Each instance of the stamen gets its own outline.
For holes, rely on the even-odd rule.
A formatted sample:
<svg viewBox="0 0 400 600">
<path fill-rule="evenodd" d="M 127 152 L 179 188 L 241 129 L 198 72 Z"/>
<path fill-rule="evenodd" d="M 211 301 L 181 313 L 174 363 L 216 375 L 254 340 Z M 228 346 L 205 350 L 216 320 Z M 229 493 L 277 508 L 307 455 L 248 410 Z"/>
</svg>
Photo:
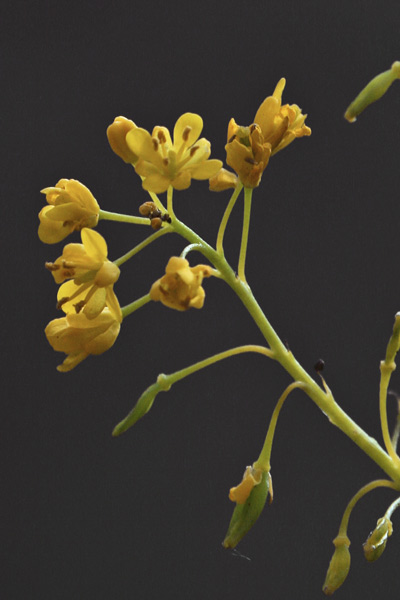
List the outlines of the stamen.
<svg viewBox="0 0 400 600">
<path fill-rule="evenodd" d="M 63 304 L 69 300 L 69 297 L 64 297 L 57 301 L 56 308 L 57 310 L 61 309 Z"/>
<path fill-rule="evenodd" d="M 155 152 L 159 151 L 158 150 L 159 144 L 156 138 L 152 138 L 153 147 Z"/>
<path fill-rule="evenodd" d="M 189 135 L 192 130 L 193 129 L 189 126 L 186 126 L 182 133 L 182 139 L 186 142 L 188 141 Z"/>
<path fill-rule="evenodd" d="M 257 125 L 256 124 L 252 124 L 250 127 L 250 133 L 254 133 L 252 132 L 256 129 Z"/>
<path fill-rule="evenodd" d="M 234 134 L 230 137 L 232 138 L 229 138 L 228 143 L 230 143 L 236 138 L 236 134 Z"/>
<path fill-rule="evenodd" d="M 75 304 L 74 305 L 75 310 L 77 314 L 81 311 L 84 306 L 86 302 L 83 300 Z"/>
<path fill-rule="evenodd" d="M 49 262 L 45 262 L 45 268 L 50 271 L 55 271 L 59 269 L 60 269 L 60 265 L 54 264 L 56 263 Z"/>
<path fill-rule="evenodd" d="M 193 157 L 195 153 L 199 148 L 199 146 L 192 146 L 190 150 L 190 157 Z"/>
<path fill-rule="evenodd" d="M 247 157 L 243 160 L 246 162 L 252 165 L 258 165 L 259 163 L 253 159 L 249 157 Z"/>
<path fill-rule="evenodd" d="M 170 165 L 169 164 L 169 160 L 168 158 L 164 158 L 163 160 L 163 164 L 166 166 Z"/>
<path fill-rule="evenodd" d="M 159 141 L 161 144 L 165 144 L 166 142 L 166 138 L 164 132 L 161 130 L 160 129 L 157 133 L 157 138 L 158 136 Z"/>
</svg>

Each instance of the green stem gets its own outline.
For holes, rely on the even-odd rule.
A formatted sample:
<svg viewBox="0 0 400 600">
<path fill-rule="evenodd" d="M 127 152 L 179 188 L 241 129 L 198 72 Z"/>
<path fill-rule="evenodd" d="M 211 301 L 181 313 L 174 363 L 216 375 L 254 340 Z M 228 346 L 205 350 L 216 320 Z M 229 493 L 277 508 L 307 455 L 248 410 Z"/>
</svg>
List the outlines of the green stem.
<svg viewBox="0 0 400 600">
<path fill-rule="evenodd" d="M 146 295 L 125 306 L 121 309 L 123 318 L 131 314 L 146 304 L 151 301 L 150 294 L 146 294 Z"/>
<path fill-rule="evenodd" d="M 118 266 L 119 266 L 131 258 L 147 246 L 157 239 L 165 234 L 173 231 L 171 227 L 167 225 L 146 238 L 145 240 L 136 246 L 127 253 L 117 259 L 118 260 L 112 261 Z"/>
<path fill-rule="evenodd" d="M 400 482 L 400 467 L 381 447 L 376 440 L 372 438 L 347 415 L 335 401 L 330 393 L 324 391 L 311 377 L 297 361 L 293 355 L 284 345 L 267 319 L 253 295 L 251 290 L 247 284 L 239 280 L 223 256 L 217 252 L 199 236 L 177 219 L 173 223 L 173 230 L 191 243 L 200 244 L 202 252 L 221 274 L 223 278 L 238 296 L 263 335 L 274 354 L 274 357 L 292 377 L 296 381 L 304 383 L 306 393 L 324 413 L 330 421 L 351 439 L 390 477 L 395 481 Z"/>
<path fill-rule="evenodd" d="M 216 246 L 217 252 L 223 255 L 224 254 L 223 245 L 223 240 L 227 224 L 234 206 L 241 190 L 242 190 L 243 186 L 244 185 L 239 181 L 230 199 L 225 211 L 222 219 L 220 225 L 217 237 Z"/>
<path fill-rule="evenodd" d="M 381 373 L 380 387 L 379 400 L 380 418 L 383 438 L 386 449 L 388 453 L 395 462 L 400 466 L 400 460 L 393 446 L 388 427 L 387 410 L 387 392 L 392 372 L 396 367 L 393 361 L 387 365 L 386 361 L 382 361 L 380 365 Z"/>
<path fill-rule="evenodd" d="M 296 381 L 289 385 L 285 390 L 279 399 L 273 412 L 268 429 L 265 441 L 259 457 L 253 465 L 254 468 L 258 468 L 269 473 L 271 467 L 270 462 L 271 450 L 277 422 L 279 414 L 284 402 L 291 391 L 297 388 L 305 389 L 304 384 Z"/>
<path fill-rule="evenodd" d="M 355 494 L 348 504 L 344 512 L 340 526 L 338 536 L 346 536 L 347 532 L 348 524 L 351 512 L 358 501 L 365 495 L 369 492 L 379 487 L 388 487 L 397 490 L 399 489 L 399 484 L 395 484 L 394 482 L 387 480 L 381 479 L 379 480 L 375 480 L 364 486 Z"/>
<path fill-rule="evenodd" d="M 171 385 L 184 378 L 202 369 L 222 360 L 242 353 L 253 352 L 261 354 L 270 358 L 274 358 L 273 352 L 269 349 L 263 346 L 253 345 L 246 345 L 237 347 L 228 350 L 214 355 L 171 374 L 161 374 L 156 381 L 160 384 L 160 389 L 170 389 Z"/>
<path fill-rule="evenodd" d="M 173 208 L 173 188 L 171 184 L 168 188 L 167 193 L 167 211 L 171 219 L 176 219 Z"/>
<path fill-rule="evenodd" d="M 185 259 L 188 253 L 193 251 L 197 251 L 201 252 L 202 248 L 202 246 L 201 245 L 196 243 L 197 244 L 191 244 L 185 247 L 183 251 L 181 252 L 180 257 Z"/>
<path fill-rule="evenodd" d="M 249 229 L 250 222 L 251 206 L 253 188 L 245 188 L 244 193 L 244 211 L 242 233 L 240 252 L 239 258 L 238 269 L 238 275 L 240 279 L 244 282 L 246 282 L 245 273 L 245 265 L 247 249 Z"/>
<path fill-rule="evenodd" d="M 399 497 L 389 506 L 384 516 L 388 519 L 390 519 L 394 511 L 398 509 L 400 505 L 400 497 Z"/>
<path fill-rule="evenodd" d="M 107 220 L 121 222 L 137 224 L 144 225 L 149 225 L 149 219 L 147 218 L 115 213 L 103 210 L 100 210 L 99 215 L 99 220 Z"/>
<path fill-rule="evenodd" d="M 167 212 L 164 206 L 158 197 L 154 192 L 148 191 L 149 194 L 152 200 L 159 210 L 163 213 Z"/>
</svg>

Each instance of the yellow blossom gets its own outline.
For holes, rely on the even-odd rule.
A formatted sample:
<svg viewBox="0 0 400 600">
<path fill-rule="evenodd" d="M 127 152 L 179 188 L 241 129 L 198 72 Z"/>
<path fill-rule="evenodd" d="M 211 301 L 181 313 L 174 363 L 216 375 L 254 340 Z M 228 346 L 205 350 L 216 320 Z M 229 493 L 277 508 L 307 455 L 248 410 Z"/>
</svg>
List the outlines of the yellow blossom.
<svg viewBox="0 0 400 600">
<path fill-rule="evenodd" d="M 82 313 L 75 314 L 71 313 L 65 317 L 52 320 L 45 329 L 46 336 L 50 344 L 55 351 L 63 352 L 68 355 L 64 361 L 56 368 L 63 373 L 71 370 L 91 354 L 96 355 L 101 354 L 112 347 L 119 333 L 120 327 L 120 323 L 106 307 L 96 318 L 90 320 Z"/>
<path fill-rule="evenodd" d="M 242 481 L 239 485 L 230 489 L 229 495 L 229 499 L 239 504 L 244 504 L 248 498 L 253 488 L 260 483 L 263 473 L 260 469 L 256 469 L 251 466 L 248 466 L 245 471 Z"/>
<path fill-rule="evenodd" d="M 119 279 L 120 271 L 116 265 L 107 259 L 107 245 L 103 237 L 98 232 L 85 228 L 81 232 L 82 244 L 72 243 L 64 247 L 62 256 L 53 263 L 46 263 L 46 267 L 51 271 L 56 283 L 62 283 L 57 296 L 58 300 L 58 307 L 63 309 L 66 314 L 82 311 L 89 320 L 96 318 L 107 305 L 115 320 L 122 322 L 122 313 L 117 299 L 113 290 L 113 285 Z M 71 280 L 63 283 L 67 279 Z"/>
<path fill-rule="evenodd" d="M 40 240 L 45 243 L 51 244 L 56 243 L 62 240 L 75 230 L 79 231 L 84 227 L 95 227 L 98 222 L 100 207 L 88 188 L 78 181 L 71 179 L 62 179 L 53 187 L 46 188 L 40 191 L 45 194 L 48 205 L 43 208 L 39 214 L 40 223 L 38 233 Z"/>
<path fill-rule="evenodd" d="M 238 180 L 237 176 L 233 173 L 223 168 L 221 168 L 216 175 L 209 179 L 209 189 L 212 191 L 223 191 L 230 188 L 235 188 Z"/>
<path fill-rule="evenodd" d="M 201 180 L 208 179 L 217 173 L 222 165 L 221 161 L 214 159 L 208 160 L 210 153 L 210 142 L 204 138 L 198 139 L 203 127 L 203 121 L 199 115 L 191 113 L 184 113 L 176 122 L 173 134 L 173 143 L 168 128 L 158 126 L 154 128 L 152 134 L 141 128 L 134 128 L 126 134 L 126 142 L 130 150 L 140 158 L 135 165 L 135 170 L 143 179 L 143 188 L 154 193 L 161 193 L 166 191 L 171 184 L 177 191 L 189 188 L 192 178 Z"/>
<path fill-rule="evenodd" d="M 115 118 L 113 123 L 107 128 L 107 137 L 112 150 L 127 163 L 135 164 L 139 157 L 131 151 L 126 142 L 126 134 L 133 129 L 137 128 L 133 121 L 129 120 L 122 116 L 120 116 Z"/>
<path fill-rule="evenodd" d="M 281 101 L 282 93 L 286 82 L 283 77 L 278 83 L 272 95 L 266 98 L 260 106 L 254 118 L 254 123 L 249 127 L 240 127 L 232 118 L 228 126 L 228 142 L 225 147 L 227 154 L 227 162 L 238 174 L 245 187 L 258 187 L 263 172 L 267 165 L 270 157 L 287 146 L 297 137 L 309 136 L 312 130 L 304 124 L 306 116 L 302 114 L 301 109 L 296 105 L 282 105 Z"/>
<path fill-rule="evenodd" d="M 160 301 L 165 305 L 176 310 L 185 311 L 192 307 L 197 308 L 202 308 L 206 294 L 201 286 L 204 277 L 208 277 L 212 275 L 212 267 L 200 264 L 194 267 L 190 267 L 186 259 L 178 257 L 171 257 L 165 270 L 165 275 L 154 283 L 150 291 L 150 298 L 155 301 Z"/>
</svg>

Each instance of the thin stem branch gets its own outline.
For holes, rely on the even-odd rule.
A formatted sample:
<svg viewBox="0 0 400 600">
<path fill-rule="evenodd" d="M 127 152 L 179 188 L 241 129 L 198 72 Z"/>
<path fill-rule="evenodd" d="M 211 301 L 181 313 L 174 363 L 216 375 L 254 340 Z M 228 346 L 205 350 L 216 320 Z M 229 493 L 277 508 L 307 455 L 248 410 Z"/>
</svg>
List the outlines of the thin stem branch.
<svg viewBox="0 0 400 600">
<path fill-rule="evenodd" d="M 223 240 L 228 221 L 230 217 L 231 213 L 242 188 L 243 188 L 243 184 L 239 181 L 232 195 L 226 208 L 218 230 L 216 245 L 217 252 L 223 255 L 224 254 L 223 245 Z"/>
<path fill-rule="evenodd" d="M 121 310 L 123 318 L 131 314 L 146 304 L 151 301 L 150 294 L 146 294 L 146 295 L 123 307 Z"/>
<path fill-rule="evenodd" d="M 250 220 L 251 208 L 252 188 L 245 188 L 244 193 L 244 211 L 242 233 L 240 252 L 239 256 L 238 271 L 239 280 L 240 279 L 244 282 L 246 282 L 245 271 L 245 265 L 247 249 Z"/>
<path fill-rule="evenodd" d="M 130 215 L 121 214 L 103 210 L 101 209 L 99 212 L 99 220 L 107 220 L 121 222 L 136 224 L 143 225 L 149 225 L 149 219 L 147 218 Z"/>
<path fill-rule="evenodd" d="M 124 263 L 135 255 L 147 246 L 162 236 L 173 231 L 169 225 L 166 225 L 156 232 L 149 236 L 143 241 L 128 252 L 113 262 L 117 265 L 118 266 Z"/>
<path fill-rule="evenodd" d="M 279 399 L 276 405 L 271 418 L 264 444 L 259 457 L 253 465 L 254 468 L 259 468 L 265 471 L 269 472 L 271 467 L 270 464 L 270 458 L 272 449 L 272 445 L 276 427 L 279 414 L 285 400 L 292 391 L 297 388 L 304 390 L 306 386 L 304 383 L 296 381 L 289 385 L 285 390 Z"/>
</svg>

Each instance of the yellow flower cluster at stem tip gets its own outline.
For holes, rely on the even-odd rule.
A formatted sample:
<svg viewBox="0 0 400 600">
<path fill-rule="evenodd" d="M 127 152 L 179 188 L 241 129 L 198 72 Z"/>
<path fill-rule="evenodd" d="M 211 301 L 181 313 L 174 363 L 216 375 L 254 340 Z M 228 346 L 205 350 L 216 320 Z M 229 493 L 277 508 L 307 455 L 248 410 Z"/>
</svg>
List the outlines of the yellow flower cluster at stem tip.
<svg viewBox="0 0 400 600">
<path fill-rule="evenodd" d="M 252 466 L 248 466 L 245 471 L 242 481 L 239 485 L 230 489 L 229 496 L 230 500 L 235 502 L 239 504 L 244 504 L 250 495 L 253 488 L 261 482 L 263 471 L 260 469 L 256 469 Z"/>
<path fill-rule="evenodd" d="M 165 192 L 170 185 L 177 190 L 187 189 L 190 185 L 192 178 L 202 180 L 208 179 L 216 174 L 223 164 L 220 160 L 212 159 L 208 160 L 211 151 L 209 142 L 204 138 L 198 139 L 203 127 L 203 121 L 199 115 L 191 113 L 184 113 L 176 122 L 173 133 L 173 143 L 167 127 L 156 126 L 150 134 L 147 130 L 135 127 L 126 134 L 126 142 L 129 148 L 138 158 L 135 167 L 136 172 L 142 177 L 144 189 L 157 194 Z"/>
<path fill-rule="evenodd" d="M 111 149 L 121 158 L 127 163 L 135 164 L 138 160 L 138 156 L 132 152 L 126 142 L 126 136 L 128 132 L 137 127 L 134 122 L 122 116 L 120 116 L 115 118 L 113 123 L 107 128 L 107 136 Z"/>
<path fill-rule="evenodd" d="M 39 214 L 40 223 L 38 233 L 40 240 L 45 243 L 53 244 L 63 240 L 74 231 L 80 231 L 83 227 L 94 228 L 98 223 L 100 207 L 88 188 L 78 181 L 71 179 L 62 179 L 53 187 L 46 188 L 40 191 L 45 194 L 48 205 L 43 208 Z"/>
<path fill-rule="evenodd" d="M 53 263 L 46 263 L 46 267 L 51 271 L 56 283 L 62 283 L 57 294 L 58 308 L 62 308 L 66 314 L 82 312 L 89 320 L 98 317 L 106 305 L 115 319 L 120 322 L 122 321 L 122 313 L 113 288 L 114 283 L 119 279 L 120 269 L 113 263 L 107 259 L 108 250 L 105 240 L 98 232 L 85 228 L 81 232 L 82 244 L 72 243 L 64 247 L 62 255 Z"/>
<path fill-rule="evenodd" d="M 178 257 L 171 257 L 166 267 L 164 276 L 156 281 L 152 286 L 150 292 L 151 299 L 155 301 L 160 301 L 165 305 L 171 308 L 181 311 L 185 311 L 191 308 L 202 308 L 204 303 L 205 296 L 205 292 L 201 284 L 204 277 L 210 277 L 212 274 L 212 267 L 201 264 L 191 267 L 186 259 Z"/>
<path fill-rule="evenodd" d="M 68 356 L 56 369 L 62 372 L 70 371 L 91 354 L 96 355 L 101 354 L 110 348 L 114 343 L 119 333 L 120 327 L 120 323 L 114 316 L 108 308 L 105 308 L 95 319 L 89 319 L 82 313 L 75 314 L 73 313 L 68 314 L 64 317 L 53 320 L 48 324 L 45 330 L 46 337 L 54 350 L 66 353 Z"/>
<path fill-rule="evenodd" d="M 227 156 L 227 164 L 232 167 L 239 177 L 245 187 L 253 188 L 258 186 L 263 172 L 268 164 L 270 157 L 287 146 L 296 138 L 311 135 L 311 129 L 304 124 L 306 116 L 302 114 L 301 109 L 296 105 L 281 105 L 282 93 L 286 82 L 283 77 L 278 83 L 272 95 L 266 98 L 262 103 L 256 113 L 253 124 L 248 127 L 238 126 L 233 118 L 229 122 L 226 148 Z"/>
</svg>

